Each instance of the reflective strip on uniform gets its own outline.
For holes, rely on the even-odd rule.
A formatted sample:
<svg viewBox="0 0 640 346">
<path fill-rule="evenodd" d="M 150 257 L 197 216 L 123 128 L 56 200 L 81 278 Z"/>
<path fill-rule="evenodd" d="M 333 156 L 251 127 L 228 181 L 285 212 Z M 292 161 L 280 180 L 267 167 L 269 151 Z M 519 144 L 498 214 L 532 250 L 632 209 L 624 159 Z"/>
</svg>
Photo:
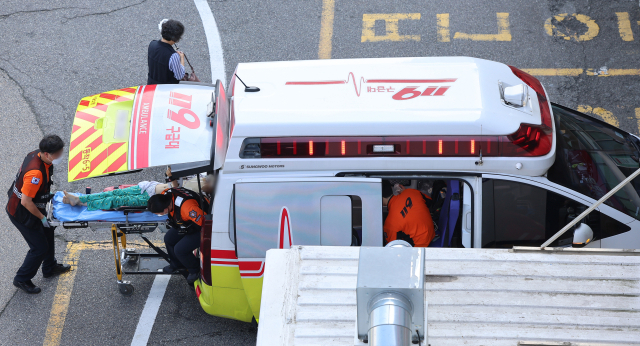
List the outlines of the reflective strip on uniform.
<svg viewBox="0 0 640 346">
<path fill-rule="evenodd" d="M 14 183 L 13 190 L 14 194 L 20 199 L 22 198 L 22 193 L 18 191 Z"/>
</svg>

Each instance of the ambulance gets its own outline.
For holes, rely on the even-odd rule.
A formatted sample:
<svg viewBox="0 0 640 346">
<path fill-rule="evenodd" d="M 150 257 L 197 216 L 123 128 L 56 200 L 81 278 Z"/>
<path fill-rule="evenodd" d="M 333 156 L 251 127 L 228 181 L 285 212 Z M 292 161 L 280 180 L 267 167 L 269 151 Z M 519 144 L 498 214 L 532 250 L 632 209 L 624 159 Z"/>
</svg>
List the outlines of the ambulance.
<svg viewBox="0 0 640 346">
<path fill-rule="evenodd" d="M 70 149 L 69 180 L 140 170 L 152 166 L 171 165 L 176 176 L 206 172 L 217 175 L 217 184 L 211 210 L 203 227 L 200 252 L 201 277 L 195 284 L 197 297 L 206 313 L 248 322 L 259 319 L 266 250 L 302 245 L 357 246 L 383 246 L 383 226 L 387 212 L 381 201 L 390 194 L 390 185 L 397 183 L 428 193 L 438 207 L 431 211 L 438 230 L 431 247 L 484 248 L 510 248 L 514 246 L 538 246 L 639 168 L 640 139 L 603 121 L 550 102 L 542 83 L 522 70 L 501 63 L 466 57 L 431 57 L 242 63 L 237 66 L 227 92 L 222 84 L 183 82 L 177 85 L 149 85 L 107 92 L 82 99 L 76 113 Z M 613 248 L 640 248 L 640 181 L 633 181 L 581 221 L 593 230 L 594 240 L 587 246 Z M 567 232 L 550 246 L 571 246 L 571 232 Z"/>
</svg>

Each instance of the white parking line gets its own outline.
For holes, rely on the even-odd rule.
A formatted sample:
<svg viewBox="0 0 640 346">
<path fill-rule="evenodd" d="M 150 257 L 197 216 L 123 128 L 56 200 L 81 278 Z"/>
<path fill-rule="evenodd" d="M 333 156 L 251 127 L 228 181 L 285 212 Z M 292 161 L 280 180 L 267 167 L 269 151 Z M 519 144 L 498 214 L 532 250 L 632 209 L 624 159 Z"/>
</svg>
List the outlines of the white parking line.
<svg viewBox="0 0 640 346">
<path fill-rule="evenodd" d="M 207 1 L 205 0 L 194 0 L 202 21 L 208 46 L 210 59 L 212 79 L 212 83 L 215 84 L 216 80 L 220 79 L 225 87 L 226 85 L 226 80 L 225 69 L 222 46 L 220 37 L 215 19 Z"/>
<path fill-rule="evenodd" d="M 130 346 L 146 346 L 148 342 L 157 314 L 165 293 L 168 284 L 171 277 L 171 275 L 157 275 L 154 280 L 148 297 L 142 312 L 133 338 Z"/>
</svg>

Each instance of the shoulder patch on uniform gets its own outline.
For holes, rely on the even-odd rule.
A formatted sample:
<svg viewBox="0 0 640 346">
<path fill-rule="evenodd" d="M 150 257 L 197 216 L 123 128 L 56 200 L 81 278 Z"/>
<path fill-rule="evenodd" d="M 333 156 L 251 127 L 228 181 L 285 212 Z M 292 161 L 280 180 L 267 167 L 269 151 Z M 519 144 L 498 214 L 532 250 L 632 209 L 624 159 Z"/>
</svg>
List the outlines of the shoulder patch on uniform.
<svg viewBox="0 0 640 346">
<path fill-rule="evenodd" d="M 189 213 L 189 217 L 194 218 L 196 218 L 197 214 L 198 213 L 194 210 L 191 210 Z"/>
<path fill-rule="evenodd" d="M 175 201 L 175 205 L 179 207 L 180 207 L 183 201 L 183 198 L 179 196 L 177 197 L 176 197 Z"/>
<path fill-rule="evenodd" d="M 40 183 L 40 179 L 36 177 L 32 177 L 31 183 L 36 185 Z"/>
</svg>

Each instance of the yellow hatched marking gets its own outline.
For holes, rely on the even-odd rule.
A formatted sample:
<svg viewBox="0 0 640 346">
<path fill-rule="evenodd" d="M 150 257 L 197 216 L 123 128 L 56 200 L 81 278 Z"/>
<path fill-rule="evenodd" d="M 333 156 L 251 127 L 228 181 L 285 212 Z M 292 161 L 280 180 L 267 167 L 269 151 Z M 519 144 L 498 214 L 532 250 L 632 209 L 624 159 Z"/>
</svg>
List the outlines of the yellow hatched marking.
<svg viewBox="0 0 640 346">
<path fill-rule="evenodd" d="M 101 143 L 95 150 L 91 150 L 90 158 L 90 162 L 91 161 L 99 155 L 105 150 L 107 149 L 109 145 L 104 143 Z M 78 175 L 82 170 L 83 166 L 82 162 L 80 162 L 77 166 L 73 167 L 73 168 L 69 174 L 69 176 L 74 177 Z M 92 173 L 88 176 L 92 176 L 95 171 L 95 167 L 91 166 Z M 70 156 L 73 157 L 75 156 Z"/>
<path fill-rule="evenodd" d="M 107 169 L 110 165 L 112 163 L 123 154 L 127 152 L 127 144 L 123 144 L 122 146 L 113 152 L 109 152 L 106 159 L 101 163 L 93 169 L 89 176 L 90 177 L 105 174 Z M 104 150 L 108 150 L 109 144 L 106 149 Z"/>
<path fill-rule="evenodd" d="M 102 136 L 102 131 L 97 131 L 91 135 L 84 140 L 74 148 L 70 150 L 69 157 L 73 157 L 79 153 L 81 151 L 86 148 L 86 146 L 90 144 L 98 138 Z M 92 151 L 92 158 L 93 156 L 93 149 Z"/>
<path fill-rule="evenodd" d="M 74 121 L 74 125 L 81 127 L 73 133 L 71 135 L 71 143 L 85 132 L 93 127 L 93 123 L 90 123 L 87 121 L 79 119 L 76 119 L 76 121 Z"/>
<path fill-rule="evenodd" d="M 106 112 L 93 107 L 91 108 L 87 108 L 82 111 L 82 112 L 98 117 L 105 117 L 103 116 L 107 113 Z"/>
</svg>

